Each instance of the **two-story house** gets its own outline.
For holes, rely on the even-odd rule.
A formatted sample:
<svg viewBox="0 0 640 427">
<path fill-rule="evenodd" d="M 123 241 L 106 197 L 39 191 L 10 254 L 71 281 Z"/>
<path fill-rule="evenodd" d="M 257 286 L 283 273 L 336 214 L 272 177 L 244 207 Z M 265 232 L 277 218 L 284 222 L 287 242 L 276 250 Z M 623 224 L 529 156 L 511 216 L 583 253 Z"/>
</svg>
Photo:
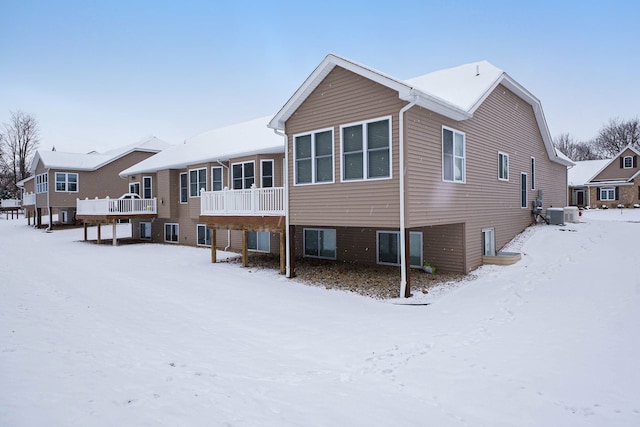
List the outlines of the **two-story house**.
<svg viewBox="0 0 640 427">
<path fill-rule="evenodd" d="M 41 226 L 43 212 L 48 213 L 50 229 L 54 224 L 54 216 L 57 215 L 57 222 L 63 224 L 75 224 L 77 199 L 94 198 L 117 198 L 125 193 L 145 191 L 153 185 L 151 182 L 143 182 L 133 186 L 118 176 L 119 172 L 167 148 L 170 144 L 154 137 L 150 137 L 137 142 L 102 153 L 92 152 L 86 154 L 37 150 L 30 168 L 33 178 L 25 182 L 25 188 L 32 187 L 35 191 L 35 197 L 26 197 L 35 211 L 36 225 Z"/>
<path fill-rule="evenodd" d="M 400 267 L 401 295 L 409 296 L 409 269 L 430 261 L 441 271 L 465 273 L 481 265 L 483 255 L 493 254 L 532 223 L 532 200 L 542 197 L 544 207 L 564 207 L 567 202 L 567 166 L 573 164 L 555 153 L 540 101 L 505 72 L 484 61 L 435 72 L 409 80 L 401 80 L 339 56 L 328 55 L 302 84 L 270 122 L 270 127 L 286 134 L 287 194 L 287 269 L 289 277 L 295 274 L 295 258 L 300 256 L 366 264 L 386 264 Z"/>
</svg>

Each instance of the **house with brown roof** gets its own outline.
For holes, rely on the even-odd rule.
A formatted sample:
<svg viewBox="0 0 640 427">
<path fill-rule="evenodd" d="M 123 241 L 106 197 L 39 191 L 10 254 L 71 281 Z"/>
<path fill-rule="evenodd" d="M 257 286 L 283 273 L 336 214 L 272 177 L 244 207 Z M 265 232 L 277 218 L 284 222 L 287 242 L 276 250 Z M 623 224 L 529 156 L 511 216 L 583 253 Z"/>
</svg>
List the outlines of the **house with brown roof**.
<svg viewBox="0 0 640 427">
<path fill-rule="evenodd" d="M 628 146 L 612 159 L 577 162 L 575 167 L 569 170 L 570 184 L 570 204 L 578 206 L 597 208 L 633 207 L 640 204 L 640 168 L 638 160 L 640 153 L 636 148 Z"/>
<path fill-rule="evenodd" d="M 270 127 L 287 135 L 286 172 L 287 274 L 294 275 L 296 257 L 319 258 L 345 262 L 399 266 L 401 295 L 409 296 L 410 271 L 428 261 L 444 272 L 467 273 L 482 264 L 483 255 L 492 255 L 533 222 L 532 201 L 541 199 L 543 209 L 566 206 L 567 202 L 567 167 L 573 163 L 557 155 L 553 146 L 540 101 L 509 75 L 488 62 L 482 61 L 431 73 L 409 80 L 402 80 L 344 58 L 329 54 L 316 68 L 269 123 Z"/>
<path fill-rule="evenodd" d="M 58 217 L 56 223 L 63 224 L 75 224 L 77 217 L 77 199 L 86 199 L 105 198 L 116 199 L 126 193 L 137 193 L 152 196 L 153 181 L 145 180 L 133 184 L 119 177 L 119 172 L 167 148 L 169 144 L 152 136 L 137 142 L 102 153 L 92 152 L 87 154 L 37 150 L 30 168 L 32 178 L 22 181 L 23 188 L 35 191 L 22 196 L 25 203 L 35 214 L 35 224 L 41 227 L 43 213 L 49 216 L 48 225 L 51 229 L 54 225 L 54 217 Z"/>
</svg>

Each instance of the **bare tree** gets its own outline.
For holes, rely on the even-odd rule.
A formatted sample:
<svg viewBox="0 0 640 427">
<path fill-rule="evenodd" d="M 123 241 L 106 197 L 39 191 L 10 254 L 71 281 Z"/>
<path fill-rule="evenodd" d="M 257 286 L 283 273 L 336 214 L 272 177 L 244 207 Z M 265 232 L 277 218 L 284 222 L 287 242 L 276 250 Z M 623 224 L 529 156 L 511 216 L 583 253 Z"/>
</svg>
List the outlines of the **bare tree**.
<svg viewBox="0 0 640 427">
<path fill-rule="evenodd" d="M 598 135 L 594 140 L 594 145 L 597 151 L 603 156 L 609 158 L 615 156 L 626 147 L 630 145 L 635 148 L 640 148 L 640 121 L 637 117 L 627 121 L 616 119 L 610 119 L 609 123 L 600 129 Z"/>
<path fill-rule="evenodd" d="M 14 194 L 17 190 L 16 183 L 29 175 L 27 169 L 33 155 L 38 148 L 39 140 L 39 132 L 37 120 L 32 116 L 21 111 L 10 112 L 10 122 L 2 124 L 4 128 L 0 130 L 0 160 L 4 173 L 8 175 L 10 181 L 7 185 L 10 192 Z"/>
<path fill-rule="evenodd" d="M 553 142 L 556 148 L 562 152 L 573 161 L 579 161 L 599 159 L 600 157 L 590 142 L 579 142 L 567 132 L 556 137 Z"/>
</svg>

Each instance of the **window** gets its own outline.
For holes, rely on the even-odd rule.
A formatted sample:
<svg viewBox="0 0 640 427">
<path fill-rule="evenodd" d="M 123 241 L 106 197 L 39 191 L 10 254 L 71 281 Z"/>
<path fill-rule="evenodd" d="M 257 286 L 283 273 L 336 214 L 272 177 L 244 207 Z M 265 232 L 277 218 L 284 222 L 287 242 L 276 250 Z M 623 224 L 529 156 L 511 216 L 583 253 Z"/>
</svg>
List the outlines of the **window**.
<svg viewBox="0 0 640 427">
<path fill-rule="evenodd" d="M 164 238 L 165 242 L 178 242 L 179 240 L 179 224 L 172 223 L 168 223 L 166 224 L 165 225 L 165 234 Z"/>
<path fill-rule="evenodd" d="M 465 172 L 465 134 L 448 128 L 443 127 L 442 134 L 443 166 L 443 180 L 447 181 L 464 183 L 466 179 Z"/>
<path fill-rule="evenodd" d="M 212 167 L 211 171 L 212 181 L 211 190 L 214 191 L 221 191 L 223 188 L 223 168 L 218 166 L 219 167 Z"/>
<path fill-rule="evenodd" d="M 206 168 L 201 168 L 199 169 L 194 169 L 189 171 L 189 185 L 190 183 L 189 192 L 189 197 L 200 197 L 200 190 L 206 190 Z"/>
<path fill-rule="evenodd" d="M 149 222 L 141 222 L 139 225 L 139 238 L 142 240 L 151 240 L 151 223 Z"/>
<path fill-rule="evenodd" d="M 498 179 L 500 180 L 509 181 L 509 155 L 501 152 L 498 152 Z"/>
<path fill-rule="evenodd" d="M 623 162 L 623 168 L 627 169 L 628 168 L 632 168 L 633 166 L 633 157 L 631 156 L 625 156 Z"/>
<path fill-rule="evenodd" d="M 377 264 L 400 265 L 400 233 L 397 231 L 377 231 Z M 422 232 L 410 232 L 410 239 L 409 243 L 410 255 L 410 267 L 422 267 Z"/>
<path fill-rule="evenodd" d="M 36 176 L 36 193 L 43 193 L 48 192 L 48 175 L 47 173 L 43 173 Z"/>
<path fill-rule="evenodd" d="M 616 199 L 616 193 L 615 188 L 601 188 L 600 191 L 600 200 L 607 201 L 617 200 Z"/>
<path fill-rule="evenodd" d="M 521 173 L 521 208 L 527 208 L 528 201 L 527 198 L 527 174 L 525 173 Z"/>
<path fill-rule="evenodd" d="M 133 183 L 129 183 L 129 193 L 136 194 L 140 195 L 140 184 L 139 182 L 135 182 Z"/>
<path fill-rule="evenodd" d="M 148 176 L 144 176 L 146 177 L 143 177 L 143 191 L 142 198 L 147 199 L 151 199 L 152 197 L 152 177 Z"/>
<path fill-rule="evenodd" d="M 269 188 L 274 186 L 274 160 L 261 160 L 261 188 Z"/>
<path fill-rule="evenodd" d="M 333 140 L 333 129 L 328 129 L 294 137 L 295 171 L 295 184 L 301 184 L 322 183 L 334 181 Z"/>
<path fill-rule="evenodd" d="M 531 190 L 535 190 L 536 186 L 535 177 L 535 158 L 533 157 L 531 157 L 531 172 L 530 170 L 531 176 Z"/>
<path fill-rule="evenodd" d="M 187 203 L 188 199 L 188 191 L 187 172 L 182 172 L 184 173 L 180 173 L 180 203 Z"/>
<path fill-rule="evenodd" d="M 198 224 L 197 227 L 197 245 L 202 246 L 211 246 L 212 242 L 211 241 L 211 229 L 207 228 L 206 226 L 202 224 Z"/>
<path fill-rule="evenodd" d="M 255 183 L 254 162 L 252 161 L 250 162 L 238 163 L 232 165 L 233 189 L 249 189 Z"/>
<path fill-rule="evenodd" d="M 55 181 L 56 185 L 55 190 L 57 192 L 78 192 L 78 173 L 65 173 L 55 172 Z"/>
<path fill-rule="evenodd" d="M 250 250 L 262 252 L 270 252 L 270 232 L 257 232 L 247 231 L 247 248 Z"/>
<path fill-rule="evenodd" d="M 483 256 L 495 256 L 495 232 L 494 228 L 489 228 L 487 229 L 482 229 L 483 251 Z"/>
<path fill-rule="evenodd" d="M 336 259 L 336 229 L 304 229 L 304 257 L 310 257 L 319 258 Z"/>
<path fill-rule="evenodd" d="M 342 137 L 342 181 L 387 178 L 391 177 L 391 131 L 390 118 L 382 120 L 375 120 L 341 127 Z"/>
</svg>

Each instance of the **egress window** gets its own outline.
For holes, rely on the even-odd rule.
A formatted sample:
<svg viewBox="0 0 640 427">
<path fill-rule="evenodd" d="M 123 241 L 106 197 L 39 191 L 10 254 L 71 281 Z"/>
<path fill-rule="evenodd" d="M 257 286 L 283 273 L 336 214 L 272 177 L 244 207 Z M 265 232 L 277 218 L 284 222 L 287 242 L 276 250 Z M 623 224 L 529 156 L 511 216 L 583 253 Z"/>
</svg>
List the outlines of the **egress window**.
<svg viewBox="0 0 640 427">
<path fill-rule="evenodd" d="M 342 139 L 342 181 L 348 181 L 378 179 L 391 177 L 391 120 L 387 118 L 382 120 L 378 119 L 341 127 Z"/>
</svg>

